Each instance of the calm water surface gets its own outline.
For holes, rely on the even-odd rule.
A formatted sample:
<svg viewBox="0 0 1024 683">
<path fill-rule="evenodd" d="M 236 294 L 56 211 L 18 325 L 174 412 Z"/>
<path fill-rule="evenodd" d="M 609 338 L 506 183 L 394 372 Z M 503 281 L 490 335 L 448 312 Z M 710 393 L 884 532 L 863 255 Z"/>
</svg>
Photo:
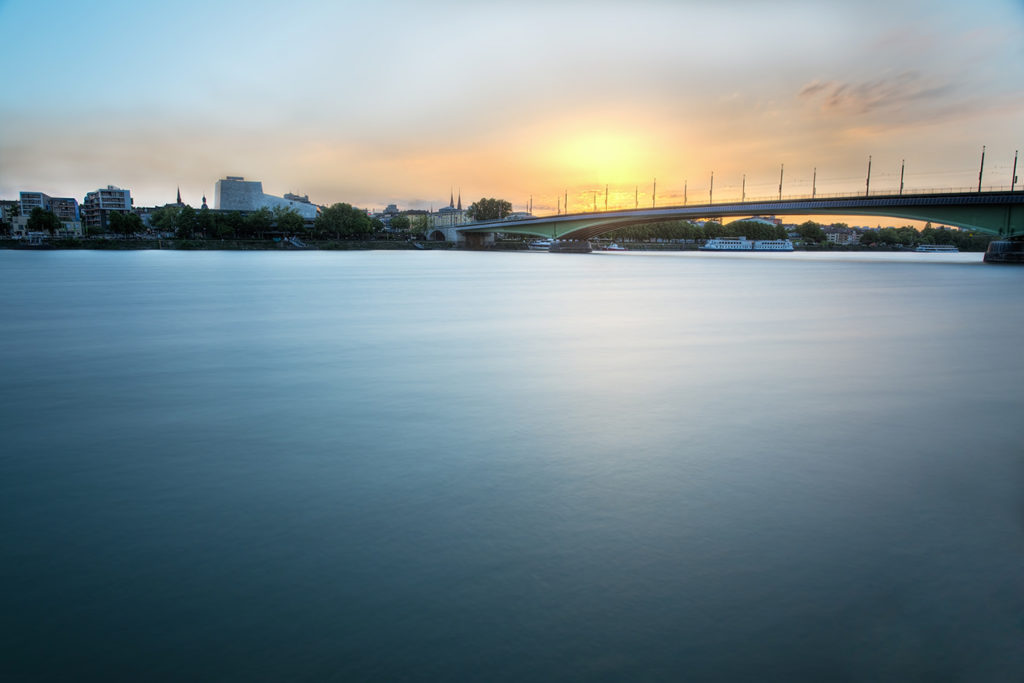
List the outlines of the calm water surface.
<svg viewBox="0 0 1024 683">
<path fill-rule="evenodd" d="M 1007 681 L 1024 679 L 1024 268 L 984 266 L 979 255 L 364 253 L 0 252 L 0 672 L 2 680 L 374 680 Z"/>
</svg>

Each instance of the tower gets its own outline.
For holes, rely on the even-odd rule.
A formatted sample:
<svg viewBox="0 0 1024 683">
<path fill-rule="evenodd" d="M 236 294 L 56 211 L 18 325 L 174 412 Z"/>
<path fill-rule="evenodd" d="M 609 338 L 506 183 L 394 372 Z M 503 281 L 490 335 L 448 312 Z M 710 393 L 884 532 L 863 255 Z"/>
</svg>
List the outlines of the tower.
<svg viewBox="0 0 1024 683">
<path fill-rule="evenodd" d="M 182 202 L 180 191 L 180 185 L 177 189 L 177 196 L 176 203 L 181 206 Z"/>
</svg>

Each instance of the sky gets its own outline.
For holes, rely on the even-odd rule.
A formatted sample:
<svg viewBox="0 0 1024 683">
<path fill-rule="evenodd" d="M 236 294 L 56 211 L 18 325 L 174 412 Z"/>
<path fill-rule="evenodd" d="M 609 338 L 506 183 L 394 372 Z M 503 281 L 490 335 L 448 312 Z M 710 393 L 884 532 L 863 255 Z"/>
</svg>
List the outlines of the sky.
<svg viewBox="0 0 1024 683">
<path fill-rule="evenodd" d="M 602 206 L 607 186 L 610 208 L 676 204 L 707 200 L 714 172 L 714 199 L 739 198 L 744 181 L 748 198 L 777 196 L 781 169 L 784 195 L 810 194 L 813 181 L 818 194 L 863 192 L 871 157 L 871 189 L 897 188 L 904 159 L 906 189 L 977 187 L 982 147 L 986 148 L 984 185 L 1009 186 L 1015 150 L 1024 148 L 1024 0 L 822 2 L 818 0 L 582 1 L 293 2 L 190 0 L 168 3 L 0 0 L 0 63 L 7 77 L 0 94 L 0 198 L 15 198 L 22 189 L 76 197 L 109 184 L 131 189 L 137 207 L 172 203 L 179 186 L 185 203 L 213 202 L 215 181 L 230 174 L 262 181 L 265 193 L 306 193 L 315 204 L 345 202 L 365 208 L 436 208 L 460 192 L 464 203 L 499 196 L 523 211 L 532 197 L 535 214 L 554 212 L 560 197 L 568 195 L 571 211 Z"/>
</svg>

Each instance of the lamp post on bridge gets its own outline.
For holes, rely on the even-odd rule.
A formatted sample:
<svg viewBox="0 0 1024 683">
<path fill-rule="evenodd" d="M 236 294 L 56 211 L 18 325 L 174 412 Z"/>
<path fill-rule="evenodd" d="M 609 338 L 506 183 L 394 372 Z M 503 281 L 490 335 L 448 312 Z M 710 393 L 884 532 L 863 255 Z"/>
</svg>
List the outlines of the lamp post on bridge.
<svg viewBox="0 0 1024 683">
<path fill-rule="evenodd" d="M 1010 191 L 1013 192 L 1017 179 L 1016 173 L 1017 165 L 1018 154 L 1018 150 L 1015 150 L 1015 154 L 1013 168 L 1011 178 L 1011 182 Z"/>
<path fill-rule="evenodd" d="M 870 190 L 870 184 L 871 166 L 872 158 L 869 154 L 869 160 L 867 173 L 866 188 L 865 197 L 869 196 Z"/>
<path fill-rule="evenodd" d="M 904 187 L 904 177 L 905 163 L 905 159 L 901 161 L 901 168 L 900 185 L 899 194 L 902 195 Z"/>
<path fill-rule="evenodd" d="M 713 204 L 713 187 L 714 173 L 712 170 L 710 179 L 709 200 L 709 204 Z"/>
<path fill-rule="evenodd" d="M 745 174 L 743 174 L 742 179 L 741 200 L 741 201 L 745 201 Z"/>
<path fill-rule="evenodd" d="M 812 182 L 812 199 L 816 197 L 816 166 L 813 171 Z"/>
<path fill-rule="evenodd" d="M 981 163 L 979 171 L 979 176 L 978 191 L 980 194 L 982 187 L 982 181 L 985 155 L 986 147 L 983 145 L 981 157 Z"/>
<path fill-rule="evenodd" d="M 779 199 L 781 202 L 782 197 L 783 183 L 784 163 L 780 167 L 779 195 Z"/>
</svg>

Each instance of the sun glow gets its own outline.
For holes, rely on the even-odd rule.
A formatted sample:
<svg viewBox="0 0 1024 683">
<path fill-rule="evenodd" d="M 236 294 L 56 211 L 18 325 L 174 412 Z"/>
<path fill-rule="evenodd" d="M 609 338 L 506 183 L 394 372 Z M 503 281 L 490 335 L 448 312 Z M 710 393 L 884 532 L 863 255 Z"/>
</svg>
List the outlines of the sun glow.
<svg viewBox="0 0 1024 683">
<path fill-rule="evenodd" d="M 656 172 L 656 155 L 649 140 L 643 135 L 608 133 L 576 134 L 567 140 L 552 145 L 549 155 L 549 163 L 562 169 L 576 180 L 616 184 L 630 183 Z"/>
</svg>

